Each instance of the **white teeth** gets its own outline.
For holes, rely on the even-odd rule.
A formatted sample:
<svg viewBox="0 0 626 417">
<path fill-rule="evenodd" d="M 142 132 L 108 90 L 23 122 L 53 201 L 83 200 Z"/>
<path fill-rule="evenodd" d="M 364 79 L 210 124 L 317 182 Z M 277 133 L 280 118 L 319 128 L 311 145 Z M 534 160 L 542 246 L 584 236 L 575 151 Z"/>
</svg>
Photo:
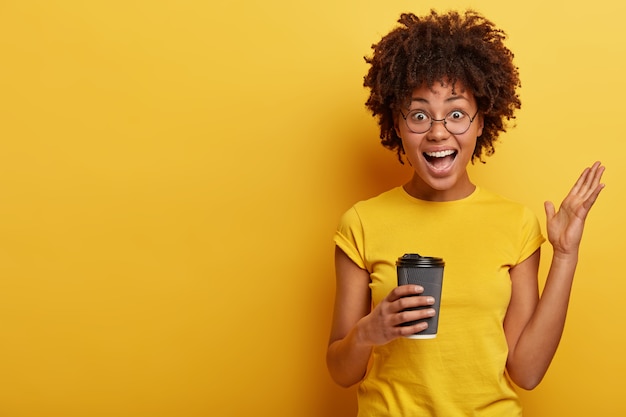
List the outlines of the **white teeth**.
<svg viewBox="0 0 626 417">
<path fill-rule="evenodd" d="M 443 158 L 444 157 L 451 155 L 455 153 L 455 151 L 451 150 L 444 150 L 446 151 L 441 151 L 426 153 L 429 157 Z"/>
</svg>

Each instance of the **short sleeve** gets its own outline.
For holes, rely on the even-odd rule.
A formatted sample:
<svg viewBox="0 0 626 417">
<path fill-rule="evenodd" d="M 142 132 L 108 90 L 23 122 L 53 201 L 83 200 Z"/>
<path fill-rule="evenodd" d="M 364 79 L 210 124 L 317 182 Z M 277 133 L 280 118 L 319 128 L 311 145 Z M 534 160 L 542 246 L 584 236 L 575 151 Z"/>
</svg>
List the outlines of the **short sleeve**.
<svg viewBox="0 0 626 417">
<path fill-rule="evenodd" d="M 520 255 L 517 264 L 521 263 L 535 252 L 546 240 L 542 234 L 540 225 L 536 215 L 528 208 L 524 208 L 522 223 L 522 231 L 520 245 Z"/>
<path fill-rule="evenodd" d="M 334 238 L 335 244 L 358 266 L 363 269 L 366 269 L 364 257 L 364 233 L 361 220 L 356 209 L 353 207 L 341 216 Z"/>
</svg>

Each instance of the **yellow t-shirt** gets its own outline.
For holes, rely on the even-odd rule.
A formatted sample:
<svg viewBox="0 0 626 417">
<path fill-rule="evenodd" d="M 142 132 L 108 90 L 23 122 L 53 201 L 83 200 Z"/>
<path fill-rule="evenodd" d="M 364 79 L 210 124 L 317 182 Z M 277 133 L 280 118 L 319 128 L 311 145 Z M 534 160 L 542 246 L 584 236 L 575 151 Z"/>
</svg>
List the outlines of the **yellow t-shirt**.
<svg viewBox="0 0 626 417">
<path fill-rule="evenodd" d="M 448 202 L 432 202 L 415 199 L 398 187 L 366 201 L 359 202 L 343 215 L 335 235 L 335 243 L 360 267 L 370 272 L 373 305 L 378 304 L 397 284 L 395 260 L 407 252 L 444 258 L 445 264 L 438 332 L 437 338 L 418 340 L 402 338 L 374 348 L 367 373 L 358 390 L 359 417 L 382 416 L 423 416 L 454 417 L 481 416 L 508 417 L 521 416 L 521 404 L 505 371 L 508 349 L 502 324 L 510 301 L 511 287 L 509 269 L 523 261 L 538 249 L 544 241 L 537 218 L 528 208 L 478 188 L 465 199 Z"/>
</svg>

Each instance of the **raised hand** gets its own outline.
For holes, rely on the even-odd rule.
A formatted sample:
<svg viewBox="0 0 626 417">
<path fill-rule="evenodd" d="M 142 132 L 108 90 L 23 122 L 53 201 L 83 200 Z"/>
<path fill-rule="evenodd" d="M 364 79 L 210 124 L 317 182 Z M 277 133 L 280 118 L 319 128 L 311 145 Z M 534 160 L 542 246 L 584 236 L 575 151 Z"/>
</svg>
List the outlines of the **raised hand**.
<svg viewBox="0 0 626 417">
<path fill-rule="evenodd" d="M 545 209 L 547 220 L 547 226 L 548 238 L 553 247 L 555 254 L 577 254 L 583 232 L 585 220 L 590 210 L 604 186 L 600 181 L 605 169 L 600 163 L 596 161 L 591 168 L 586 168 L 561 204 L 557 213 L 553 203 L 549 201 L 545 202 Z"/>
</svg>

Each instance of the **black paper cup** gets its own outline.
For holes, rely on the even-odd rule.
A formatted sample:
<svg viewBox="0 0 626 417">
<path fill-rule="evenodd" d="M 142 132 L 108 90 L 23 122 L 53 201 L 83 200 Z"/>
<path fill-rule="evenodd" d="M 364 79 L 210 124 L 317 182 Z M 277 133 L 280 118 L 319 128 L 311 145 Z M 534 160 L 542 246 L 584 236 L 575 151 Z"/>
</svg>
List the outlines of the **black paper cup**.
<svg viewBox="0 0 626 417">
<path fill-rule="evenodd" d="M 434 305 L 424 306 L 409 309 L 414 310 L 429 308 L 433 308 L 436 312 L 435 316 L 429 318 L 403 323 L 402 326 L 408 326 L 424 321 L 428 324 L 428 328 L 422 331 L 406 337 L 416 339 L 431 339 L 436 337 L 438 331 L 438 327 L 443 279 L 443 274 L 445 263 L 442 258 L 423 256 L 413 253 L 406 253 L 396 261 L 398 285 L 419 285 L 423 287 L 425 291 L 420 296 L 432 296 L 435 301 Z"/>
</svg>

